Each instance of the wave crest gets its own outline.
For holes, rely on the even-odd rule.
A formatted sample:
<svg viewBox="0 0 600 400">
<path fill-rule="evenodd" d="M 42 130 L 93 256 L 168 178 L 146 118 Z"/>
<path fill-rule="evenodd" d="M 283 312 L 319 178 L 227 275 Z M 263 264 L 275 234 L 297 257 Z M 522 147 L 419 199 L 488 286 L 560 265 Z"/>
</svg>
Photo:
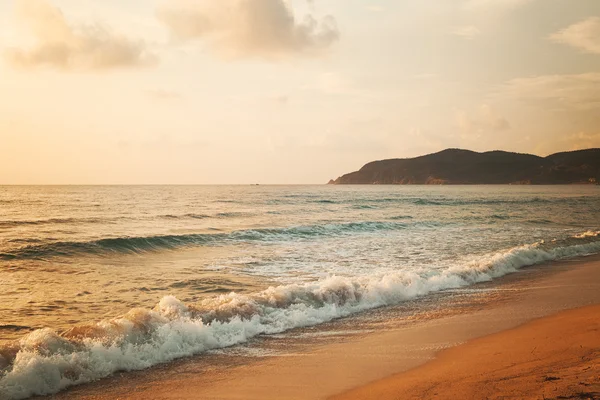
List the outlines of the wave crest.
<svg viewBox="0 0 600 400">
<path fill-rule="evenodd" d="M 356 278 L 336 276 L 309 283 L 271 287 L 261 292 L 243 295 L 232 293 L 206 299 L 195 305 L 185 305 L 173 296 L 164 297 L 153 309 L 134 309 L 121 317 L 89 325 L 72 328 L 60 334 L 48 329 L 34 331 L 18 341 L 0 349 L 0 392 L 7 395 L 9 399 L 21 399 L 34 395 L 45 395 L 55 393 L 69 386 L 88 382 L 105 377 L 117 371 L 139 370 L 175 359 L 241 343 L 257 335 L 280 333 L 293 328 L 315 325 L 365 310 L 391 305 L 441 290 L 459 288 L 512 273 L 522 267 L 548 261 L 600 252 L 600 241 L 595 241 L 586 236 L 573 242 L 550 245 L 542 242 L 514 248 L 477 259 L 459 266 L 420 273 L 401 271 L 374 276 Z"/>
<path fill-rule="evenodd" d="M 323 236 L 329 236 L 389 230 L 405 229 L 407 225 L 402 223 L 392 222 L 368 222 L 362 222 L 312 225 L 283 228 L 269 228 L 235 231 L 230 233 L 171 235 L 140 237 L 109 238 L 86 242 L 57 242 L 40 245 L 34 245 L 26 246 L 9 253 L 0 253 L 0 260 L 31 259 L 79 255 L 101 255 L 119 253 L 141 253 L 153 251 L 168 250 L 189 246 L 215 245 L 220 243 L 254 241 L 280 241 L 304 239 Z"/>
</svg>

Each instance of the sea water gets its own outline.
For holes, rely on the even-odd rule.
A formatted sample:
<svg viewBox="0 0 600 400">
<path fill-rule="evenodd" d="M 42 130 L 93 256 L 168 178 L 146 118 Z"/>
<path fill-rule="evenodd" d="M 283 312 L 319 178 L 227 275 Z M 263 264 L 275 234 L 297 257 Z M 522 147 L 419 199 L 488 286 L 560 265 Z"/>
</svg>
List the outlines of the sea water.
<svg viewBox="0 0 600 400">
<path fill-rule="evenodd" d="M 301 327 L 311 326 L 451 289 L 461 288 L 518 271 L 524 267 L 549 261 L 600 253 L 600 188 L 593 186 L 213 186 L 22 187 L 0 187 L 0 399 L 17 399 L 60 391 L 68 386 L 89 382 L 119 371 L 138 370 L 186 356 L 239 344 L 259 335 L 280 334 Z"/>
</svg>

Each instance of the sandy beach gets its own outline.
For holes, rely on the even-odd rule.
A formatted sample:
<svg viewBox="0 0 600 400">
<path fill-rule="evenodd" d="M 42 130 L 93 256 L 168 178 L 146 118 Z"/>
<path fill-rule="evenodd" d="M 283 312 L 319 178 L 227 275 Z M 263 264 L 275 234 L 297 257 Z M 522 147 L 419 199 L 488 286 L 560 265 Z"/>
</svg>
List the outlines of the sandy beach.
<svg viewBox="0 0 600 400">
<path fill-rule="evenodd" d="M 296 0 L 0 0 L 0 400 L 129 400 L 600 399 L 600 0 L 564 1 L 502 0 Z"/>
<path fill-rule="evenodd" d="M 305 346 L 280 356 L 257 358 L 241 364 L 220 368 L 202 363 L 199 357 L 137 373 L 126 373 L 93 384 L 74 388 L 51 398 L 58 399 L 192 399 L 326 399 L 483 398 L 593 398 L 598 395 L 599 349 L 600 257 L 589 257 L 581 259 L 534 266 L 507 278 L 495 289 L 500 295 L 487 305 L 456 314 L 332 341 L 320 346 Z M 588 397 L 576 397 L 586 392 Z"/>
<path fill-rule="evenodd" d="M 532 322 L 517 328 L 474 340 L 466 344 L 444 351 L 433 361 L 413 370 L 378 381 L 333 397 L 332 400 L 403 399 L 491 399 L 495 398 L 512 399 L 595 399 L 600 397 L 600 306 L 590 306 L 564 312 Z"/>
</svg>

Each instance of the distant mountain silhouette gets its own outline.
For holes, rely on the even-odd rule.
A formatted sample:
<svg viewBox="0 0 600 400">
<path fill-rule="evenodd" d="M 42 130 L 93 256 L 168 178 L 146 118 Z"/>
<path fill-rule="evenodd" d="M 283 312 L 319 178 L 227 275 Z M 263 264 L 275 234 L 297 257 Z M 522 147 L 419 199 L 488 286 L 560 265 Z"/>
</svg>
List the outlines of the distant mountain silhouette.
<svg viewBox="0 0 600 400">
<path fill-rule="evenodd" d="M 481 153 L 458 149 L 448 149 L 440 152 L 410 159 L 394 159 L 371 162 L 367 164 L 358 171 L 344 175 L 335 180 L 331 180 L 329 184 L 571 184 L 600 182 L 600 149 L 592 149 L 559 153 L 546 157 L 501 151 L 493 151 Z"/>
</svg>

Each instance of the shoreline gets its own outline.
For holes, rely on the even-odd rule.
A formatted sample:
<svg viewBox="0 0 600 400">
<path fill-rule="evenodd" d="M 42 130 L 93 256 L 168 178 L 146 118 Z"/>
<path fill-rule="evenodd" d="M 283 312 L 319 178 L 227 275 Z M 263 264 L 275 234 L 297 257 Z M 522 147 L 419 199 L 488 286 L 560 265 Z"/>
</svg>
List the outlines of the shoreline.
<svg viewBox="0 0 600 400">
<path fill-rule="evenodd" d="M 408 399 L 456 399 L 460 398 L 481 399 L 497 398 L 534 399 L 600 399 L 600 334 L 600 304 L 565 311 L 527 323 L 516 328 L 472 340 L 464 344 L 440 352 L 434 360 L 414 369 L 380 380 L 329 398 L 333 400 Z"/>
<path fill-rule="evenodd" d="M 220 366 L 206 364 L 201 356 L 143 371 L 120 374 L 98 382 L 73 388 L 49 398 L 56 399 L 107 399 L 116 398 L 139 399 L 147 398 L 166 399 L 192 398 L 221 399 L 320 399 L 335 396 L 421 366 L 429 362 L 441 351 L 474 339 L 509 330 L 533 320 L 563 311 L 593 304 L 600 304 L 600 255 L 568 260 L 530 267 L 508 277 L 505 281 L 512 282 L 508 287 L 504 286 L 501 277 L 498 284 L 481 284 L 481 290 L 496 290 L 503 296 L 492 304 L 479 306 L 467 312 L 383 329 L 340 338 L 312 346 L 291 346 L 286 354 L 248 359 Z M 533 273 L 533 278 L 522 275 L 528 272 Z"/>
</svg>

